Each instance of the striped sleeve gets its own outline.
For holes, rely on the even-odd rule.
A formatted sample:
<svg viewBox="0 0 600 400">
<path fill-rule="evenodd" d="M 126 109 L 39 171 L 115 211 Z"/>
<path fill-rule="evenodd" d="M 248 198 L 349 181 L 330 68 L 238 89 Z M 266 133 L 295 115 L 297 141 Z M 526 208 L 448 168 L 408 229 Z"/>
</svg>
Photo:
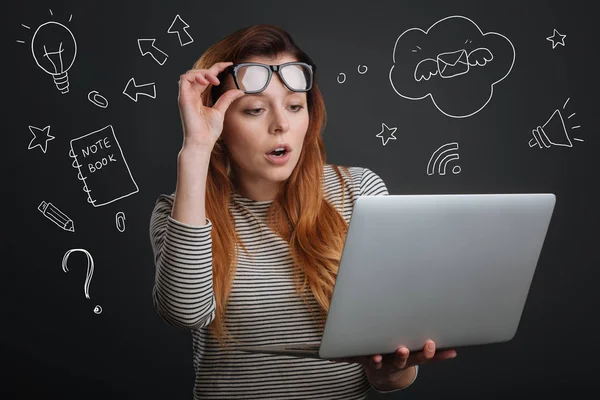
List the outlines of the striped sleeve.
<svg viewBox="0 0 600 400">
<path fill-rule="evenodd" d="M 385 195 L 389 195 L 388 190 L 384 182 L 376 173 L 371 170 L 367 168 L 363 168 L 363 171 L 360 184 L 359 196 L 370 196 Z"/>
<path fill-rule="evenodd" d="M 182 223 L 172 218 L 171 213 L 174 199 L 170 196 L 162 195 L 157 200 L 151 216 L 150 225 L 150 238 L 154 255 L 155 269 L 155 281 L 152 293 L 154 307 L 165 322 L 170 325 L 182 329 L 201 328 L 206 326 L 214 320 L 215 312 L 215 298 L 213 289 L 212 258 L 212 240 L 211 235 L 212 223 L 207 218 L 205 226 L 193 226 Z"/>
</svg>

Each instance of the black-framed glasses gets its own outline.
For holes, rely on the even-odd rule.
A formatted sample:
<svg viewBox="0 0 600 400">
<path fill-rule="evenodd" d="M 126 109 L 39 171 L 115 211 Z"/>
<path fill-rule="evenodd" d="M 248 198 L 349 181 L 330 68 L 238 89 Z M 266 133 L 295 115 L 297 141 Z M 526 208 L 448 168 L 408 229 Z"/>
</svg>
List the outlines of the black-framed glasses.
<svg viewBox="0 0 600 400">
<path fill-rule="evenodd" d="M 277 65 L 273 65 L 251 62 L 230 65 L 225 72 L 231 73 L 234 79 L 237 88 L 243 91 L 247 94 L 254 94 L 262 92 L 269 85 L 273 72 L 277 73 L 287 88 L 292 91 L 297 92 L 306 92 L 312 89 L 314 73 L 317 66 L 302 62 L 290 62 Z"/>
</svg>

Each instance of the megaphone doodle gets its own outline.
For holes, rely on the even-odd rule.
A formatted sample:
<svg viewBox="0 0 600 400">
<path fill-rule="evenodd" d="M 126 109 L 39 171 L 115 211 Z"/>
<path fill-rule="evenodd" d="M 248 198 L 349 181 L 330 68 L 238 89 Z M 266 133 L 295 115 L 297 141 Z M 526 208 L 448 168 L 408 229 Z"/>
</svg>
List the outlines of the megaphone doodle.
<svg viewBox="0 0 600 400">
<path fill-rule="evenodd" d="M 533 138 L 529 140 L 529 147 L 539 146 L 541 148 L 548 148 L 552 146 L 573 147 L 573 143 L 569 134 L 562 114 L 560 109 L 556 109 L 544 124 L 532 130 Z M 578 125 L 576 126 L 572 126 L 571 129 L 576 129 L 581 127 Z M 575 115 L 575 112 L 566 118 L 569 119 Z M 568 98 L 563 107 L 564 110 L 569 100 Z M 578 141 L 583 141 L 582 139 L 576 138 L 572 139 Z"/>
</svg>

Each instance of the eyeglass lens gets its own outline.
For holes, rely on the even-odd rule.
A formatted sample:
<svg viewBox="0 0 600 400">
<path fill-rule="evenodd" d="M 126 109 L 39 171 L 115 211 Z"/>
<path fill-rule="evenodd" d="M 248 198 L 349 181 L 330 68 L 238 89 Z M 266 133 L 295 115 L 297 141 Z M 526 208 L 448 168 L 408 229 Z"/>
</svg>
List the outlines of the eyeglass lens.
<svg viewBox="0 0 600 400">
<path fill-rule="evenodd" d="M 269 74 L 269 67 L 255 65 L 243 66 L 237 70 L 237 79 L 241 90 L 253 92 L 265 89 Z M 280 75 L 287 85 L 293 90 L 305 90 L 309 87 L 310 79 L 310 70 L 304 66 L 292 64 L 285 66 L 279 70 Z"/>
</svg>

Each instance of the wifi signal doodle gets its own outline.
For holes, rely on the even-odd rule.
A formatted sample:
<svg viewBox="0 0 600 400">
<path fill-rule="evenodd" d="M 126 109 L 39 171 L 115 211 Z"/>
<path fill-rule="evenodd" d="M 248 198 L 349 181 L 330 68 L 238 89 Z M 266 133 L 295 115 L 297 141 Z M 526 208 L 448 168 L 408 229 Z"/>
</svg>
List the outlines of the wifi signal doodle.
<svg viewBox="0 0 600 400">
<path fill-rule="evenodd" d="M 573 144 L 570 137 L 562 114 L 560 109 L 556 109 L 544 124 L 532 130 L 533 137 L 529 141 L 529 147 L 539 146 L 541 148 L 548 148 L 552 146 L 573 147 Z M 567 120 L 571 119 L 577 113 L 573 113 L 567 117 Z M 580 125 L 575 125 L 569 129 L 577 129 L 581 127 Z M 568 98 L 563 106 L 563 110 L 564 110 L 569 100 Z M 573 140 L 582 142 L 583 140 L 579 138 L 573 138 Z"/>
<path fill-rule="evenodd" d="M 443 145 L 436 150 L 432 155 L 428 163 L 427 168 L 427 175 L 432 175 L 436 173 L 436 172 L 440 175 L 445 175 L 447 166 L 450 161 L 459 160 L 458 147 L 458 142 L 452 142 Z M 456 174 L 460 173 L 461 169 L 459 165 L 455 165 L 452 169 L 452 173 Z"/>
</svg>

